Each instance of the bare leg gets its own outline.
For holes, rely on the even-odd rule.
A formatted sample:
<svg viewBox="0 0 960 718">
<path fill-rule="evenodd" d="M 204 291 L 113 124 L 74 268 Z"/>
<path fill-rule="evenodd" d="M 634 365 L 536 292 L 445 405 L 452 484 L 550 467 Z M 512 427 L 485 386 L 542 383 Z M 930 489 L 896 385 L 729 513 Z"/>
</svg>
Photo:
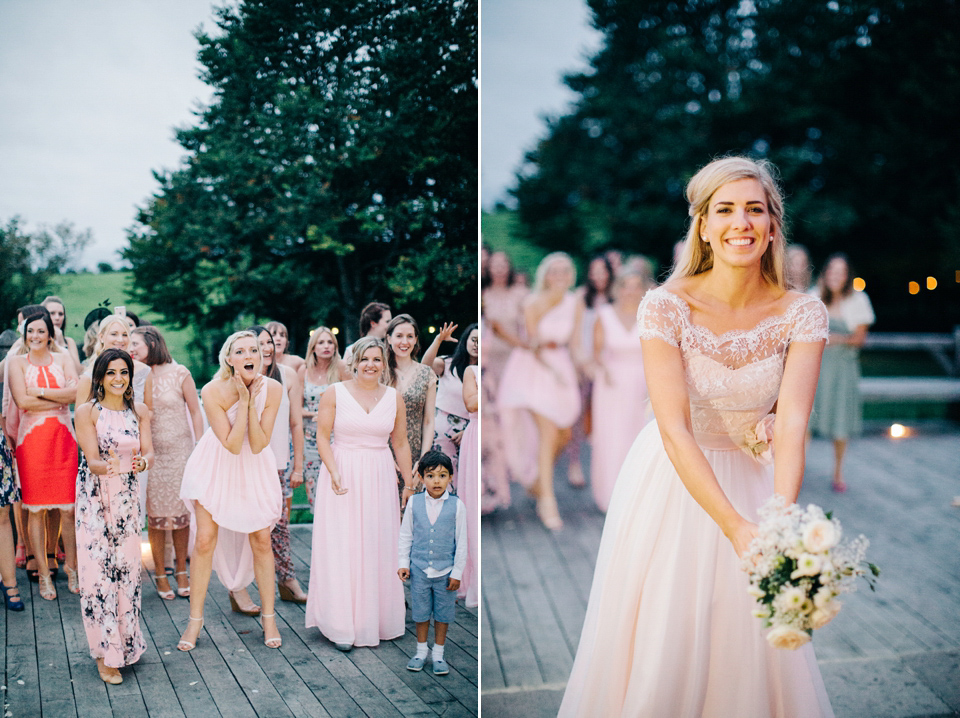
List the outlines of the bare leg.
<svg viewBox="0 0 960 718">
<path fill-rule="evenodd" d="M 843 475 L 843 462 L 845 453 L 847 446 L 847 440 L 843 439 L 834 440 L 835 460 L 835 471 L 833 481 L 833 489 L 838 492 L 846 491 L 846 486 Z"/>
<path fill-rule="evenodd" d="M 562 520 L 559 515 L 555 498 L 553 473 L 555 460 L 559 443 L 560 431 L 554 423 L 533 411 L 534 418 L 539 432 L 539 446 L 537 492 L 537 513 L 540 519 L 547 528 L 555 530 L 562 527 Z"/>
<path fill-rule="evenodd" d="M 187 574 L 187 566 L 189 535 L 189 527 L 183 527 L 185 528 L 172 530 L 172 538 L 175 554 L 175 574 L 185 576 L 182 580 L 177 578 L 178 587 L 183 588 L 188 587 L 189 581 Z"/>
<path fill-rule="evenodd" d="M 259 589 L 261 605 L 261 621 L 263 628 L 265 642 L 281 638 L 276 624 L 275 611 L 275 567 L 270 534 L 270 529 L 262 529 L 250 534 L 250 543 L 253 553 L 255 578 Z"/>
<path fill-rule="evenodd" d="M 203 506 L 195 502 L 197 529 L 193 554 L 191 558 L 192 576 L 190 603 L 190 616 L 196 620 L 189 621 L 180 639 L 195 645 L 202 626 L 205 599 L 212 571 L 212 560 L 217 541 L 218 527 L 211 515 Z"/>
<path fill-rule="evenodd" d="M 29 542 L 26 530 L 26 523 L 24 514 L 25 510 L 22 506 L 21 502 L 15 502 L 13 505 L 13 512 L 18 546 L 24 546 L 24 555 L 28 555 L 32 554 L 29 547 Z"/>
<path fill-rule="evenodd" d="M 56 566 L 55 561 L 60 533 L 60 509 L 50 509 L 46 511 L 46 552 L 48 557 L 48 563 L 52 569 Z M 51 556 L 55 557 L 52 559 L 49 558 Z"/>
<path fill-rule="evenodd" d="M 148 526 L 148 535 L 154 567 L 154 571 L 157 590 L 161 592 L 165 593 L 171 590 L 170 584 L 165 572 L 164 560 L 165 562 L 166 529 L 154 528 Z"/>
<path fill-rule="evenodd" d="M 34 554 L 39 577 L 49 575 L 49 570 L 44 551 L 46 544 L 45 540 L 46 520 L 46 511 L 28 511 L 27 527 L 30 540 L 30 546 L 40 548 L 39 552 Z"/>
<path fill-rule="evenodd" d="M 59 511 L 65 558 L 65 566 L 69 567 L 72 571 L 76 571 L 77 567 L 76 531 L 75 518 L 75 509 Z"/>
<path fill-rule="evenodd" d="M 5 587 L 13 589 L 9 597 L 14 598 L 18 597 L 15 558 L 14 552 L 15 550 L 8 507 L 1 507 L 0 512 L 0 579 Z"/>
</svg>

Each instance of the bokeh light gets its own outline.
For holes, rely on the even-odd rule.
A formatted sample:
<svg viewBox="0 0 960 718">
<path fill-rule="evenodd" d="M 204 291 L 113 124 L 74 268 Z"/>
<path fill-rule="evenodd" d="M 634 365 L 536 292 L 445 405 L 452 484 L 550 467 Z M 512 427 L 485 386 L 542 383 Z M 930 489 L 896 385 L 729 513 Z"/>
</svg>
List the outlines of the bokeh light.
<svg viewBox="0 0 960 718">
<path fill-rule="evenodd" d="M 892 438 L 902 438 L 908 436 L 909 432 L 908 428 L 903 425 L 898 423 L 895 423 L 891 425 L 889 433 Z"/>
<path fill-rule="evenodd" d="M 864 291 L 866 284 L 864 279 L 858 277 L 853 280 L 852 286 L 855 291 Z"/>
<path fill-rule="evenodd" d="M 914 281 L 910 281 L 909 284 L 909 294 L 915 295 L 919 293 L 920 289 L 919 283 Z"/>
<path fill-rule="evenodd" d="M 932 290 L 936 289 L 937 285 L 937 279 L 929 275 L 926 279 L 926 287 L 928 290 Z"/>
</svg>

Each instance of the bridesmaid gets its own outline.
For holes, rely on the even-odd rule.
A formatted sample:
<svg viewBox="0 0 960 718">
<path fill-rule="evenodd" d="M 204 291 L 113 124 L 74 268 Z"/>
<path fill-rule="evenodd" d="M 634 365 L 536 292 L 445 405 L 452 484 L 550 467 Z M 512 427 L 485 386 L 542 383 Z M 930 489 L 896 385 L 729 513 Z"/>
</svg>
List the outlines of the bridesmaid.
<svg viewBox="0 0 960 718">
<path fill-rule="evenodd" d="M 614 485 L 626 455 L 640 431 L 647 422 L 649 407 L 642 360 L 641 341 L 635 329 L 637 312 L 643 296 L 653 283 L 649 275 L 637 269 L 625 271 L 618 276 L 613 285 L 614 303 L 598 307 L 593 337 L 595 375 L 593 380 L 592 397 L 594 408 L 591 462 L 591 487 L 596 506 L 603 512 L 607 511 Z"/>
<path fill-rule="evenodd" d="M 271 321 L 266 324 L 266 330 L 270 333 L 274 343 L 276 360 L 278 364 L 288 366 L 296 372 L 300 371 L 304 364 L 304 359 L 292 354 L 288 354 L 289 342 L 288 330 L 284 324 L 278 321 Z"/>
<path fill-rule="evenodd" d="M 387 350 L 387 368 L 385 375 L 387 385 L 396 389 L 403 398 L 406 414 L 406 430 L 412 461 L 416 464 L 423 455 L 431 449 L 434 432 L 434 417 L 436 402 L 436 376 L 431 367 L 416 360 L 420 347 L 419 340 L 420 334 L 418 324 L 410 314 L 399 314 L 388 323 L 386 338 Z M 398 493 L 403 492 L 403 481 L 398 472 Z"/>
<path fill-rule="evenodd" d="M 140 626 L 141 602 L 141 561 L 140 536 L 142 523 L 137 475 L 148 469 L 153 457 L 149 411 L 145 404 L 133 400 L 132 382 L 134 365 L 130 356 L 120 349 L 107 349 L 98 356 L 92 371 L 93 398 L 76 409 L 76 427 L 83 458 L 77 478 L 76 530 L 80 556 L 79 571 L 81 613 L 91 655 L 96 661 L 100 677 L 106 683 L 119 684 L 123 681 L 119 668 L 136 662 L 147 648 Z"/>
<path fill-rule="evenodd" d="M 478 607 L 479 549 L 479 507 L 478 502 L 480 494 L 480 430 L 478 418 L 480 385 L 480 366 L 469 365 L 464 375 L 462 397 L 469 414 L 469 422 L 464 432 L 460 445 L 460 475 L 461 489 L 458 495 L 465 505 L 467 524 L 467 542 L 468 556 L 458 592 L 458 598 L 464 599 L 466 607 Z"/>
<path fill-rule="evenodd" d="M 152 436 L 156 459 L 147 484 L 146 505 L 148 534 L 155 570 L 156 589 L 161 598 L 172 601 L 175 597 L 164 570 L 166 532 L 171 530 L 175 557 L 176 596 L 188 597 L 190 593 L 186 562 L 188 551 L 190 515 L 180 496 L 184 468 L 196 442 L 205 429 L 195 383 L 189 370 L 174 361 L 159 330 L 151 325 L 134 329 L 131 338 L 131 357 L 150 367 L 152 379 Z"/>
<path fill-rule="evenodd" d="M 55 341 L 57 345 L 68 353 L 73 360 L 75 369 L 79 374 L 83 369 L 78 350 L 75 340 L 66 335 L 64 330 L 67 326 L 65 308 L 61 298 L 54 295 L 49 295 L 41 303 L 50 313 L 56 332 Z"/>
<path fill-rule="evenodd" d="M 30 546 L 42 551 L 45 544 L 45 512 L 50 509 L 59 509 L 66 556 L 64 569 L 68 577 L 68 590 L 78 593 L 74 512 L 77 471 L 77 446 L 68 407 L 75 400 L 77 379 L 72 360 L 65 352 L 53 351 L 55 331 L 49 312 L 44 307 L 36 307 L 24 312 L 24 353 L 12 358 L 8 373 L 12 396 L 22 414 L 19 420 L 16 458 L 22 493 L 22 504 L 29 512 L 27 528 Z M 55 600 L 56 592 L 46 556 L 40 555 L 37 559 L 40 596 L 47 600 Z"/>
<path fill-rule="evenodd" d="M 261 619 L 265 646 L 279 649 L 281 641 L 275 618 L 274 564 L 270 532 L 282 515 L 282 494 L 277 478 L 276 460 L 268 445 L 284 391 L 279 383 L 260 374 L 261 360 L 257 338 L 251 331 L 240 331 L 229 336 L 220 350 L 218 375 L 201 390 L 202 403 L 210 426 L 197 444 L 186 466 L 180 495 L 196 520 L 196 536 L 191 562 L 190 619 L 177 646 L 180 651 L 193 651 L 203 624 L 203 612 L 220 528 L 248 535 L 262 607 Z"/>
<path fill-rule="evenodd" d="M 88 360 L 87 369 L 80 377 L 76 393 L 76 404 L 84 404 L 90 397 L 92 367 L 98 355 L 107 348 L 115 348 L 128 352 L 130 347 L 130 324 L 126 315 L 115 314 L 106 317 L 100 322 L 95 346 L 92 354 Z M 135 374 L 132 378 L 135 401 L 145 403 L 152 412 L 152 373 L 150 367 L 134 359 L 134 368 Z"/>
<path fill-rule="evenodd" d="M 342 366 L 337 338 L 329 328 L 322 326 L 314 330 L 308 343 L 305 363 L 298 372 L 303 388 L 303 412 L 304 450 L 303 473 L 307 496 L 312 510 L 315 500 L 317 478 L 321 465 L 317 447 L 317 415 L 321 396 L 329 386 L 341 380 L 341 374 L 345 371 Z"/>
<path fill-rule="evenodd" d="M 319 479 L 314 515 L 310 587 L 306 611 L 306 628 L 315 626 L 343 652 L 355 646 L 371 646 L 403 635 L 405 628 L 405 609 L 402 583 L 396 580 L 396 563 L 399 546 L 400 510 L 414 492 L 404 404 L 398 391 L 379 382 L 385 366 L 385 349 L 380 339 L 366 336 L 355 343 L 351 369 L 356 378 L 336 384 L 321 398 L 318 419 L 318 449 L 323 465 Z M 397 463 L 405 483 L 402 498 L 398 502 L 395 480 Z"/>
<path fill-rule="evenodd" d="M 457 482 L 460 440 L 469 420 L 469 413 L 463 403 L 462 396 L 464 374 L 468 365 L 476 365 L 479 357 L 479 326 L 475 323 L 468 326 L 462 334 L 453 355 L 445 357 L 436 357 L 436 352 L 442 341 L 446 339 L 445 331 L 440 332 L 425 354 L 423 363 L 432 365 L 434 372 L 440 377 L 437 390 L 435 429 L 432 449 L 445 453 L 451 459 L 454 471 L 452 484 L 455 490 L 459 490 Z"/>
<path fill-rule="evenodd" d="M 835 455 L 835 467 L 832 488 L 834 492 L 842 493 L 847 490 L 843 472 L 843 461 L 849 439 L 858 436 L 862 429 L 862 401 L 859 389 L 860 376 L 859 351 L 866 339 L 868 327 L 876 321 L 870 300 L 865 292 L 853 290 L 853 275 L 846 255 L 838 253 L 828 258 L 815 292 L 827 307 L 829 318 L 829 341 L 823 353 L 822 365 L 811 420 L 812 430 L 819 435 L 833 440 Z"/>
</svg>

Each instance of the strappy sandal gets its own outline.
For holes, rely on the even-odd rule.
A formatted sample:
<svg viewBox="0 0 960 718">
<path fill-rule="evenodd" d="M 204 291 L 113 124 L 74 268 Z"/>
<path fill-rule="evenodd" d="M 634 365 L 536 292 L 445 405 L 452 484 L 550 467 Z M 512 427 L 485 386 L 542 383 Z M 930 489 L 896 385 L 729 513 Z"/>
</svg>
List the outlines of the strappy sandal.
<svg viewBox="0 0 960 718">
<path fill-rule="evenodd" d="M 57 594 L 56 589 L 50 574 L 48 574 L 38 577 L 39 591 L 40 596 L 45 600 L 52 601 L 57 599 Z"/>
<path fill-rule="evenodd" d="M 78 571 L 64 564 L 63 568 L 68 580 L 67 582 L 69 591 L 74 594 L 80 594 L 78 575 Z"/>
<path fill-rule="evenodd" d="M 48 553 L 47 556 L 49 568 L 52 580 L 56 580 L 58 576 L 59 572 L 59 565 L 57 561 L 57 557 L 55 553 Z"/>
<path fill-rule="evenodd" d="M 30 561 L 34 561 L 36 565 L 36 558 L 32 555 L 26 555 L 24 563 L 25 569 L 28 578 L 31 582 L 38 583 L 39 570 L 36 568 L 26 568 L 26 566 Z"/>
<path fill-rule="evenodd" d="M 188 617 L 188 621 L 199 621 L 201 625 L 198 631 L 198 636 L 193 643 L 187 641 L 181 637 L 181 638 L 177 645 L 178 650 L 185 652 L 189 652 L 195 648 L 196 644 L 199 640 L 199 630 L 202 630 L 204 621 L 203 617 L 195 618 L 191 616 Z"/>
<path fill-rule="evenodd" d="M 165 591 L 160 590 L 158 585 L 156 583 L 161 576 L 155 574 L 154 579 L 156 590 L 160 598 L 164 600 L 170 601 L 175 600 L 175 594 L 172 588 Z M 165 573 L 162 577 L 166 578 Z M 168 583 L 169 586 L 169 580 Z"/>
<path fill-rule="evenodd" d="M 189 577 L 187 570 L 182 572 L 176 572 L 174 576 L 177 583 L 177 587 L 176 592 L 177 596 L 182 597 L 188 598 L 190 595 L 190 585 L 181 586 L 179 579 L 176 579 L 177 576 L 182 575 Z"/>
<path fill-rule="evenodd" d="M 282 644 L 282 638 L 278 636 L 271 638 L 264 638 L 264 643 L 268 648 L 279 649 Z M 263 629 L 263 619 L 268 618 L 275 618 L 275 613 L 271 614 L 265 614 L 261 615 L 261 626 Z M 265 634 L 265 628 L 264 630 L 264 636 Z"/>
<path fill-rule="evenodd" d="M 9 595 L 11 591 L 18 591 L 18 588 L 15 584 L 8 587 L 3 584 L 2 580 L 0 580 L 0 590 L 3 594 L 3 598 L 5 605 L 7 611 L 19 612 L 25 609 L 24 603 L 19 595 L 13 596 Z"/>
</svg>

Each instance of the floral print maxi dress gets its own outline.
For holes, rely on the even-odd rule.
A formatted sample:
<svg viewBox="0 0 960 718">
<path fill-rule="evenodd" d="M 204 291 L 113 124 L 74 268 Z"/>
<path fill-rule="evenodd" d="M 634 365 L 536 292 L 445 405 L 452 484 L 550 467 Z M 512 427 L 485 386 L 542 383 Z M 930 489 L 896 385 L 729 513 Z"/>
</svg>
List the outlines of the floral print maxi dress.
<svg viewBox="0 0 960 718">
<path fill-rule="evenodd" d="M 81 612 L 91 657 L 104 660 L 105 665 L 118 668 L 136 662 L 146 648 L 140 625 L 141 599 L 141 567 L 140 534 L 142 524 L 137 473 L 132 472 L 132 460 L 141 447 L 138 420 L 133 410 L 113 411 L 96 404 L 99 411 L 96 427 L 101 459 L 106 459 L 111 448 L 120 460 L 120 474 L 95 475 L 89 470 L 86 458 L 82 459 L 77 479 L 76 521 Z"/>
</svg>

